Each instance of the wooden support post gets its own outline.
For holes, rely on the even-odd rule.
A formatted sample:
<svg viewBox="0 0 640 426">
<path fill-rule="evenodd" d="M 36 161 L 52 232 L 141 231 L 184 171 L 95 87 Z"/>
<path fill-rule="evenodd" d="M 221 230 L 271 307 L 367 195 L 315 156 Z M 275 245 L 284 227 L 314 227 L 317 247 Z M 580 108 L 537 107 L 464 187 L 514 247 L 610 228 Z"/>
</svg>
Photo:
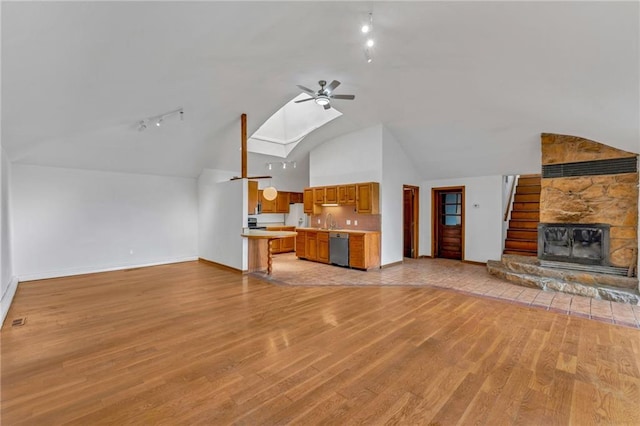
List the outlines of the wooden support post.
<svg viewBox="0 0 640 426">
<path fill-rule="evenodd" d="M 242 156 L 241 177 L 243 178 L 247 178 L 247 116 L 244 112 L 241 116 L 241 146 Z"/>
</svg>

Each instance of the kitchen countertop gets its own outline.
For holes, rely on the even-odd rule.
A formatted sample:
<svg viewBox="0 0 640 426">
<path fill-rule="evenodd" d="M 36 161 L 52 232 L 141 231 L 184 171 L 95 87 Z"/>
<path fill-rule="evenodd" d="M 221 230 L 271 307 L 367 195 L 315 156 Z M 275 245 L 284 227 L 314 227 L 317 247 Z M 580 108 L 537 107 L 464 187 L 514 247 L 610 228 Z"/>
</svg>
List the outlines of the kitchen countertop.
<svg viewBox="0 0 640 426">
<path fill-rule="evenodd" d="M 240 235 L 243 237 L 259 239 L 269 239 L 282 238 L 295 237 L 297 234 L 297 232 L 291 231 L 276 231 L 260 230 L 252 229 Z"/>
<path fill-rule="evenodd" d="M 381 231 L 360 230 L 348 229 L 332 229 L 324 228 L 302 227 L 297 227 L 296 230 L 304 231 L 327 232 L 351 233 L 355 234 L 378 233 Z"/>
</svg>

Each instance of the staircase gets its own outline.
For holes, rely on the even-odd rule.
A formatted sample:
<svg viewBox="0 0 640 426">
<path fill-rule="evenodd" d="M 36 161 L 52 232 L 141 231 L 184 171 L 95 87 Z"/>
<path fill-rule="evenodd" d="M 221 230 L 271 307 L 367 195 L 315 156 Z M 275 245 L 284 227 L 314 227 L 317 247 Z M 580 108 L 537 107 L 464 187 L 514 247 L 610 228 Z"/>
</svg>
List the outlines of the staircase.
<svg viewBox="0 0 640 426">
<path fill-rule="evenodd" d="M 539 221 L 539 210 L 541 183 L 541 175 L 536 174 L 534 175 L 520 175 L 517 184 L 505 244 L 504 254 L 511 254 L 529 256 L 537 256 L 537 245 L 538 241 L 537 228 Z"/>
</svg>

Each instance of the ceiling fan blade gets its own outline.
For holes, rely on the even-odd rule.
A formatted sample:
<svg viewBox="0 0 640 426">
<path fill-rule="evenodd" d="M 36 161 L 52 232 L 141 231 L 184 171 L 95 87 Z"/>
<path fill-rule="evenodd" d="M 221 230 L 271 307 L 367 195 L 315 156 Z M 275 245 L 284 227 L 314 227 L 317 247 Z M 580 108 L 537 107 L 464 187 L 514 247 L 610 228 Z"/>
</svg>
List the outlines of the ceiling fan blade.
<svg viewBox="0 0 640 426">
<path fill-rule="evenodd" d="M 331 92 L 341 84 L 339 81 L 335 80 L 333 80 L 325 89 L 326 91 Z"/>
<path fill-rule="evenodd" d="M 299 103 L 309 101 L 315 99 L 313 98 L 307 98 L 309 99 L 304 99 L 293 102 L 295 103 Z"/>
<path fill-rule="evenodd" d="M 335 99 L 351 100 L 355 99 L 355 95 L 331 95 L 328 97 Z"/>
<path fill-rule="evenodd" d="M 310 94 L 315 94 L 315 91 L 312 90 L 306 87 L 301 85 L 297 85 L 297 87 Z"/>
<path fill-rule="evenodd" d="M 325 104 L 324 107 L 325 110 L 327 110 L 331 108 L 330 104 Z"/>
</svg>

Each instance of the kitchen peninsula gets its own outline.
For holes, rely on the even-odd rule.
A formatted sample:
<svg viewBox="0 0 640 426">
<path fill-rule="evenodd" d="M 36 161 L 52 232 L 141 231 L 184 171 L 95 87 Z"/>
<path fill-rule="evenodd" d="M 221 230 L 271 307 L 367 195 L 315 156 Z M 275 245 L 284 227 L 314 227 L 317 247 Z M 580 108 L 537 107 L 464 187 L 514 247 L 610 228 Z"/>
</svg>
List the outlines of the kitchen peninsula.
<svg viewBox="0 0 640 426">
<path fill-rule="evenodd" d="M 271 276 L 272 272 L 273 250 L 272 241 L 285 238 L 296 237 L 298 233 L 291 231 L 280 231 L 258 230 L 252 229 L 246 231 L 241 234 L 242 237 L 248 238 L 248 272 L 264 271 L 266 266 L 267 275 Z"/>
</svg>

